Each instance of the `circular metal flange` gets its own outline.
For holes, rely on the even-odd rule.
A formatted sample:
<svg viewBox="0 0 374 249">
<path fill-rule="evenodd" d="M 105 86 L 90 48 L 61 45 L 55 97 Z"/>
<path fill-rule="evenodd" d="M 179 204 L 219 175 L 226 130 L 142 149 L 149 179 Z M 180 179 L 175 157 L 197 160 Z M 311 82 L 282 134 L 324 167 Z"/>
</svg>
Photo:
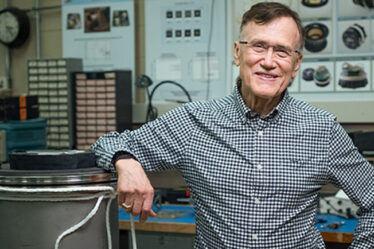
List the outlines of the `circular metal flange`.
<svg viewBox="0 0 374 249">
<path fill-rule="evenodd" d="M 11 186 L 44 186 L 67 185 L 90 184 L 96 184 L 114 182 L 117 180 L 117 174 L 114 172 L 108 172 L 100 168 L 83 168 L 85 169 L 63 170 L 24 170 L 0 169 L 0 185 Z"/>
</svg>

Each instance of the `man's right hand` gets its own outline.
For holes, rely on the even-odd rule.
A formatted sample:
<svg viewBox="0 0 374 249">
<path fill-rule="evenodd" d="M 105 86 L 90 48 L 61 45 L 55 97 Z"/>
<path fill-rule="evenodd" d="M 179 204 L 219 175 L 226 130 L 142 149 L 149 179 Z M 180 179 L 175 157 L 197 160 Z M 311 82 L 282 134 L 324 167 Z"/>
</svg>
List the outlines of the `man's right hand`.
<svg viewBox="0 0 374 249">
<path fill-rule="evenodd" d="M 150 183 L 150 182 L 141 165 L 137 160 L 131 158 L 127 159 L 121 159 L 116 161 L 115 165 L 118 175 L 118 181 L 117 185 L 118 195 L 118 202 L 120 206 L 132 207 L 126 211 L 134 216 L 139 216 L 139 220 L 141 223 L 146 221 L 147 217 L 155 217 L 156 213 L 152 209 L 154 190 Z"/>
</svg>

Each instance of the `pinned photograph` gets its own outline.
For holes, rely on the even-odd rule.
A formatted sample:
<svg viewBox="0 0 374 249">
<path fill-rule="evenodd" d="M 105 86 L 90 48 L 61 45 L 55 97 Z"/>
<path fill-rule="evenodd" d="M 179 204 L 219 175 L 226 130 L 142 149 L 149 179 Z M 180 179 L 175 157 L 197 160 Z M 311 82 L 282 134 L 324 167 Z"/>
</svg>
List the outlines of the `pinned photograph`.
<svg viewBox="0 0 374 249">
<path fill-rule="evenodd" d="M 121 26 L 129 26 L 129 20 L 128 11 L 126 10 L 117 10 L 113 11 L 113 17 L 112 26 L 116 27 Z"/>
<path fill-rule="evenodd" d="M 368 83 L 366 72 L 365 72 L 363 67 L 359 65 L 352 65 L 346 62 L 342 66 L 342 71 L 341 71 L 338 84 L 343 88 L 350 88 L 352 89 L 365 87 Z"/>
<path fill-rule="evenodd" d="M 369 0 L 349 0 L 347 1 L 337 1 L 338 3 L 338 11 L 337 13 L 339 17 L 356 17 L 369 16 L 371 15 L 371 11 L 373 7 L 373 1 Z"/>
<path fill-rule="evenodd" d="M 81 27 L 81 15 L 78 13 L 68 13 L 67 18 L 67 29 L 80 29 Z"/>
<path fill-rule="evenodd" d="M 304 62 L 300 68 L 301 80 L 301 92 L 330 92 L 334 91 L 333 77 L 334 71 L 334 63 L 330 61 L 322 62 Z"/>
<path fill-rule="evenodd" d="M 370 91 L 369 79 L 371 78 L 370 69 L 370 60 L 361 60 L 359 61 L 340 61 L 336 63 L 336 68 L 337 76 L 336 87 L 337 91 Z"/>
<path fill-rule="evenodd" d="M 338 40 L 338 44 L 339 52 L 344 53 L 351 53 L 370 52 L 370 39 L 369 35 L 370 29 L 370 20 L 361 20 L 359 19 L 357 20 L 339 21 L 338 25 L 339 31 Z"/>
<path fill-rule="evenodd" d="M 84 23 L 85 27 L 84 31 L 85 33 L 96 32 L 106 32 L 110 31 L 110 8 L 108 7 L 100 7 L 96 8 L 85 8 L 84 11 L 84 17 L 85 15 Z"/>
<path fill-rule="evenodd" d="M 305 42 L 305 48 L 307 53 L 331 53 L 332 51 L 332 44 L 331 40 L 332 35 L 330 31 L 331 29 L 331 21 L 326 21 L 322 22 L 317 22 L 305 23 L 304 26 L 306 35 Z"/>
<path fill-rule="evenodd" d="M 299 2 L 299 10 L 298 12 L 302 18 L 331 18 L 332 14 L 332 1 L 324 0 L 304 0 L 300 1 L 296 1 Z"/>
</svg>

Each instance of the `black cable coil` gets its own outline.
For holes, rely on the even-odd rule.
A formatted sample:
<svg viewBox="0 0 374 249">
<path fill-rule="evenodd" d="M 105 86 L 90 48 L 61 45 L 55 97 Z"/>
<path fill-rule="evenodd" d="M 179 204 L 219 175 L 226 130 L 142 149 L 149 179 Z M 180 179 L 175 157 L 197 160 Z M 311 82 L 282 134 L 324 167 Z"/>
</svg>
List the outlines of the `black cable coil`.
<svg viewBox="0 0 374 249">
<path fill-rule="evenodd" d="M 146 117 L 146 122 L 151 121 L 156 119 L 158 115 L 158 111 L 157 108 L 152 105 L 152 99 L 156 90 L 156 89 L 165 84 L 171 84 L 176 86 L 180 88 L 184 93 L 188 99 L 188 102 L 192 102 L 192 99 L 188 91 L 180 84 L 174 81 L 170 80 L 165 80 L 160 82 L 153 88 L 151 92 L 149 90 L 149 86 L 153 84 L 153 82 L 151 78 L 146 75 L 140 75 L 135 81 L 135 86 L 141 88 L 146 88 L 148 99 L 148 105 Z"/>
</svg>

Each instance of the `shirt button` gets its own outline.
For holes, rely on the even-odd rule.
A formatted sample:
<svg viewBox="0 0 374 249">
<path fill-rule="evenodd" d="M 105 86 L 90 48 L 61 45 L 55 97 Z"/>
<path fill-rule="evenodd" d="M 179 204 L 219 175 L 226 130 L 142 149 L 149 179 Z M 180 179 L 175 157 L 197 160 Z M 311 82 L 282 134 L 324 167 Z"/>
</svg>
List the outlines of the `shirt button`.
<svg viewBox="0 0 374 249">
<path fill-rule="evenodd" d="M 261 130 L 259 131 L 258 132 L 258 136 L 263 136 L 263 131 Z"/>
<path fill-rule="evenodd" d="M 257 167 L 258 170 L 261 170 L 263 168 L 261 164 L 258 164 Z"/>
<path fill-rule="evenodd" d="M 255 204 L 259 204 L 260 202 L 261 201 L 257 198 L 255 198 Z"/>
<path fill-rule="evenodd" d="M 252 234 L 252 239 L 257 240 L 258 239 L 258 235 L 256 234 Z"/>
<path fill-rule="evenodd" d="M 248 119 L 244 116 L 242 119 L 243 122 L 246 122 L 247 120 Z"/>
</svg>

